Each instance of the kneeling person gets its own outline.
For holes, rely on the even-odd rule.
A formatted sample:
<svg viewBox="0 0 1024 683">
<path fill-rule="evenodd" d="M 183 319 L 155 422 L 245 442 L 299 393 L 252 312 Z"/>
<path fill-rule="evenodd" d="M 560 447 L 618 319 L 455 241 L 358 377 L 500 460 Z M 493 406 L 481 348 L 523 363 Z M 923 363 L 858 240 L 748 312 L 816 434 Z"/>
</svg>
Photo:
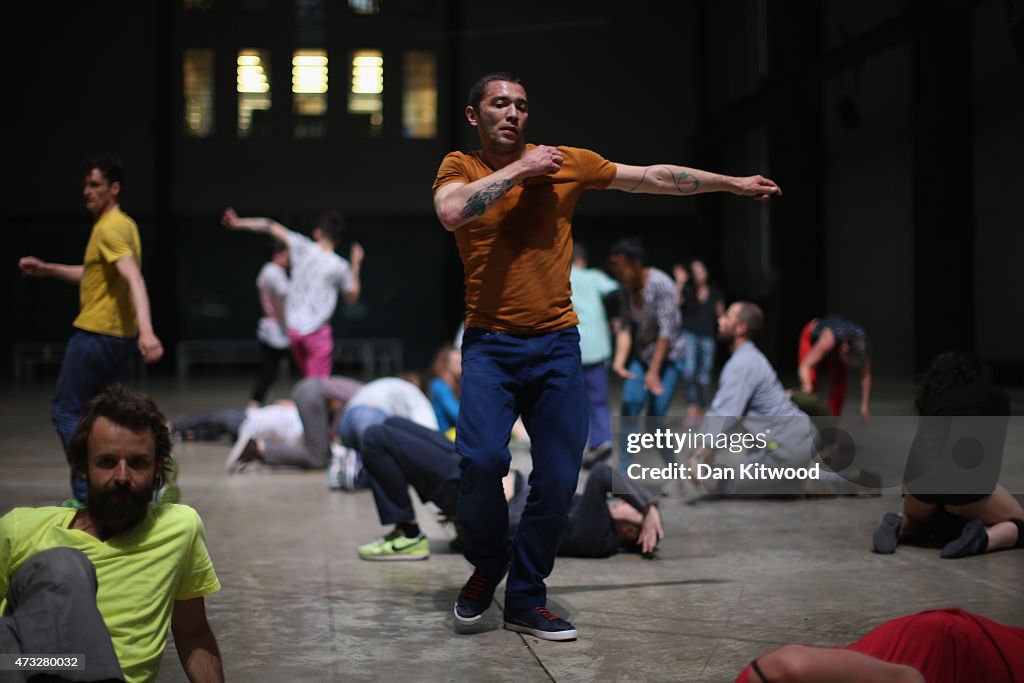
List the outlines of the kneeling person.
<svg viewBox="0 0 1024 683">
<path fill-rule="evenodd" d="M 433 502 L 448 519 L 455 520 L 460 481 L 459 457 L 453 443 L 438 431 L 428 429 L 403 418 L 394 417 L 367 429 L 363 437 L 363 463 L 371 477 L 371 484 L 381 524 L 395 524 L 393 531 L 384 538 L 360 547 L 358 555 L 365 560 L 416 560 L 429 558 L 429 542 L 418 526 L 408 488 L 410 484 L 424 502 Z M 568 528 L 558 550 L 558 555 L 593 558 L 608 557 L 622 550 L 641 552 L 651 557 L 663 535 L 660 514 L 647 492 L 603 463 L 597 463 L 589 476 L 583 494 L 575 495 L 570 507 Z M 513 470 L 504 482 L 505 496 L 508 502 L 510 537 L 514 534 L 524 510 L 529 491 L 522 473 Z"/>
<path fill-rule="evenodd" d="M 160 487 L 169 467 L 171 444 L 165 418 L 149 397 L 131 393 L 116 384 L 86 403 L 68 450 L 73 466 L 88 480 L 88 507 L 78 510 L 60 507 L 16 508 L 0 519 L 0 598 L 4 602 L 0 624 L 0 652 L 7 654 L 72 653 L 84 655 L 87 671 L 75 680 L 156 681 L 170 626 L 183 668 L 191 681 L 223 681 L 220 653 L 205 615 L 204 596 L 217 591 L 220 586 L 205 545 L 205 532 L 198 514 L 186 505 L 152 505 L 154 490 Z"/>
</svg>

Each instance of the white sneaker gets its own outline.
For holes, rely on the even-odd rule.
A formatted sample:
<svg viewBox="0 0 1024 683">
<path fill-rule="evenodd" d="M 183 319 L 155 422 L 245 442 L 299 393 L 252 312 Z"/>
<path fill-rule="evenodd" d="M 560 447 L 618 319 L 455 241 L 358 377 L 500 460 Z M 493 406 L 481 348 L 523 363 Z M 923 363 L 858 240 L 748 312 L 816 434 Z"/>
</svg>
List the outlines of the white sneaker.
<svg viewBox="0 0 1024 683">
<path fill-rule="evenodd" d="M 362 469 L 361 459 L 355 450 L 337 443 L 331 443 L 330 447 L 331 453 L 331 458 L 327 473 L 328 486 L 330 490 L 352 490 L 356 488 L 356 481 Z"/>
<path fill-rule="evenodd" d="M 341 477 L 343 470 L 343 463 L 345 455 L 345 447 L 339 444 L 331 442 L 330 446 L 331 456 L 330 463 L 327 470 L 327 481 L 329 490 L 339 490 L 342 488 L 341 483 Z"/>
</svg>

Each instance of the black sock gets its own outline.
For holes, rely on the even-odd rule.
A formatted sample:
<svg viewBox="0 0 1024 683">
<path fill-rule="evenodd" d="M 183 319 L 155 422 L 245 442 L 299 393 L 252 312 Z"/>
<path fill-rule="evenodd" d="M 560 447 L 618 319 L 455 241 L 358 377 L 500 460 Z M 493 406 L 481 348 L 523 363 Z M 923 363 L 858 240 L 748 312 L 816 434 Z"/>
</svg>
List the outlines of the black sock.
<svg viewBox="0 0 1024 683">
<path fill-rule="evenodd" d="M 412 522 L 410 523 L 401 523 L 397 525 L 405 537 L 410 538 L 414 538 L 420 535 L 420 528 L 416 522 Z"/>
<path fill-rule="evenodd" d="M 1010 521 L 1016 526 L 1017 530 L 1018 537 L 1014 546 L 1012 547 L 1019 548 L 1024 548 L 1024 521 L 1019 520 L 1015 519 L 1011 519 Z"/>
</svg>

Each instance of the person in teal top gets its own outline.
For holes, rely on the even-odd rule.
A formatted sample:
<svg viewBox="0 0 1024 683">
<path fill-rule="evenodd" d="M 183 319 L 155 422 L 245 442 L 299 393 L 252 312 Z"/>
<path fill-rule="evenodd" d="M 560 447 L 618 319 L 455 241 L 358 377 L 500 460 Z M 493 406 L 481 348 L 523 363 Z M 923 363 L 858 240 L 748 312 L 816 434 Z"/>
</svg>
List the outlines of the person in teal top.
<svg viewBox="0 0 1024 683">
<path fill-rule="evenodd" d="M 619 289 L 619 283 L 598 268 L 588 268 L 586 250 L 578 242 L 573 248 L 573 262 L 570 275 L 573 307 L 579 320 L 580 348 L 590 421 L 588 447 L 583 466 L 588 469 L 595 463 L 608 457 L 612 451 L 611 429 L 608 402 L 608 364 L 612 350 L 609 327 L 603 301 L 604 297 Z"/>
<path fill-rule="evenodd" d="M 427 391 L 437 417 L 440 431 L 445 432 L 455 427 L 457 422 L 459 409 L 459 386 L 461 378 L 461 352 L 450 345 L 445 344 L 438 352 L 430 368 Z"/>
</svg>

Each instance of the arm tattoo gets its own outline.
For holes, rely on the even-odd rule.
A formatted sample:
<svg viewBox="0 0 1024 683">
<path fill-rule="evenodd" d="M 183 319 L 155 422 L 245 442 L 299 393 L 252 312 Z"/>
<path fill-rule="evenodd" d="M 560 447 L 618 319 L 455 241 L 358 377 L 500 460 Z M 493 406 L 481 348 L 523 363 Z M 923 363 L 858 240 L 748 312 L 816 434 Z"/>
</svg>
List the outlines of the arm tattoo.
<svg viewBox="0 0 1024 683">
<path fill-rule="evenodd" d="M 463 209 L 462 214 L 463 219 L 470 219 L 481 215 L 487 211 L 494 202 L 510 190 L 515 183 L 510 179 L 497 181 L 475 193 L 468 199 Z"/>
<path fill-rule="evenodd" d="M 650 167 L 645 167 L 641 178 L 638 183 L 628 190 L 626 192 L 633 192 L 643 184 L 646 178 L 647 173 Z"/>
<path fill-rule="evenodd" d="M 691 194 L 696 192 L 700 186 L 700 180 L 694 176 L 685 171 L 681 171 L 677 177 L 673 177 L 673 180 L 677 189 L 679 190 L 680 194 Z"/>
<path fill-rule="evenodd" d="M 676 176 L 668 165 L 645 167 L 639 182 L 627 191 L 633 192 L 639 189 L 645 182 L 649 170 L 653 169 L 657 172 L 653 175 L 653 181 L 656 187 L 660 184 L 670 180 L 678 192 L 683 195 L 696 193 L 700 186 L 700 180 L 686 171 L 682 171 Z"/>
</svg>

